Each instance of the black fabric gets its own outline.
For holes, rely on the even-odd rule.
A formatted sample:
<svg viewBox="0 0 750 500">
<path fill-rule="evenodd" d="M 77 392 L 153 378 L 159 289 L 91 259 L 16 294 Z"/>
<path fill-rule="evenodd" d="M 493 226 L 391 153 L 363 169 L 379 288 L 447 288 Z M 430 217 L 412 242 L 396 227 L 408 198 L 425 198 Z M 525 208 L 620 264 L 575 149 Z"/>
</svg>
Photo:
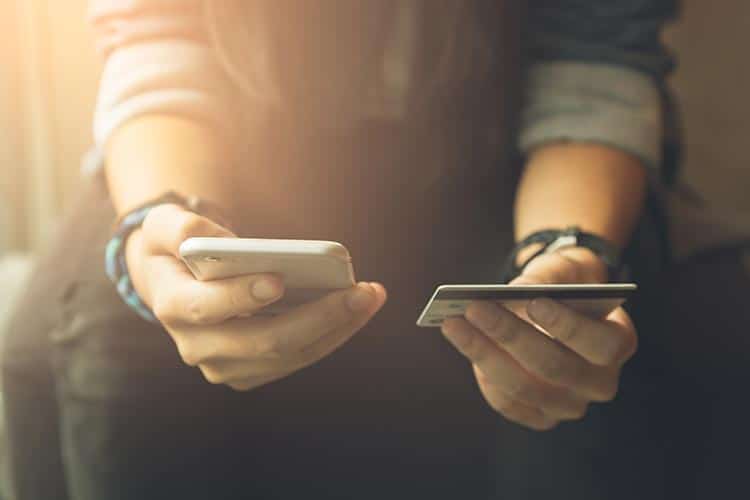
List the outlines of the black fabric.
<svg viewBox="0 0 750 500">
<path fill-rule="evenodd" d="M 594 410 L 588 420 L 538 435 L 507 423 L 484 403 L 467 362 L 436 332 L 413 327 L 417 315 L 436 283 L 496 282 L 504 255 L 512 247 L 511 206 L 518 171 L 510 145 L 518 96 L 521 22 L 508 11 L 498 41 L 499 72 L 487 78 L 470 105 L 457 102 L 448 114 L 437 111 L 407 123 L 368 122 L 350 132 L 323 136 L 303 131 L 288 117 L 269 124 L 242 161 L 260 167 L 254 185 L 237 186 L 244 201 L 242 235 L 334 239 L 349 246 L 359 279 L 382 281 L 389 290 L 389 303 L 376 320 L 339 351 L 312 367 L 246 394 L 205 383 L 199 372 L 182 364 L 169 337 L 159 327 L 142 322 L 120 301 L 100 266 L 113 209 L 99 180 L 83 191 L 54 245 L 48 249 L 12 322 L 3 362 L 4 384 L 18 500 L 69 498 L 77 500 L 131 498 L 485 498 L 664 498 L 662 423 L 653 417 L 664 378 L 659 352 L 644 341 L 640 357 L 627 368 L 619 401 Z M 28 450 L 32 435 L 45 437 L 38 449 Z"/>
</svg>

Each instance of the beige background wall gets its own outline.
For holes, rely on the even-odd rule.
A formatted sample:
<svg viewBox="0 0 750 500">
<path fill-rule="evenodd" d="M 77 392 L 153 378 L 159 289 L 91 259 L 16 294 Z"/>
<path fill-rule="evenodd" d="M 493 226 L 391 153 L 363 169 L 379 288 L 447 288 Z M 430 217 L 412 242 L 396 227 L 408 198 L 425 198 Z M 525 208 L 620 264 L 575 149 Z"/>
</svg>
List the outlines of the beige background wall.
<svg viewBox="0 0 750 500">
<path fill-rule="evenodd" d="M 0 192 L 3 198 L 11 201 L 10 213 L 4 219 L 0 239 L 4 246 L 14 249 L 38 248 L 47 241 L 61 207 L 72 195 L 81 156 L 90 143 L 90 126 L 98 68 L 85 18 L 87 0 L 0 0 L 0 65 L 3 69 L 0 99 L 0 135 L 3 139 L 0 148 Z"/>
<path fill-rule="evenodd" d="M 685 197 L 675 197 L 672 209 L 675 226 L 674 237 L 681 255 L 722 240 L 750 237 L 750 157 L 747 150 L 750 144 L 750 3 L 746 0 L 685 0 L 682 20 L 670 34 L 669 39 L 677 52 L 680 63 L 678 71 L 673 79 L 673 84 L 681 103 L 686 131 L 685 149 L 686 157 L 683 174 L 684 182 L 704 200 L 702 204 L 685 202 Z"/>
<path fill-rule="evenodd" d="M 90 125 L 99 65 L 92 48 L 90 32 L 85 20 L 86 0 L 0 0 L 0 61 L 4 76 L 0 80 L 0 148 L 0 193 L 14 205 L 0 232 L 0 241 L 15 248 L 40 248 L 48 238 L 59 210 L 74 195 L 80 159 L 90 143 Z M 747 49 L 750 45 L 750 3 L 745 0 L 686 0 L 684 18 L 668 37 L 680 56 L 680 68 L 673 81 L 682 102 L 687 130 L 685 181 L 707 201 L 704 207 L 687 204 L 680 197 L 673 206 L 678 222 L 675 237 L 683 250 L 688 251 L 706 242 L 706 238 L 696 239 L 695 234 L 707 234 L 709 241 L 750 230 L 750 167 L 745 149 L 750 140 L 750 63 Z"/>
</svg>

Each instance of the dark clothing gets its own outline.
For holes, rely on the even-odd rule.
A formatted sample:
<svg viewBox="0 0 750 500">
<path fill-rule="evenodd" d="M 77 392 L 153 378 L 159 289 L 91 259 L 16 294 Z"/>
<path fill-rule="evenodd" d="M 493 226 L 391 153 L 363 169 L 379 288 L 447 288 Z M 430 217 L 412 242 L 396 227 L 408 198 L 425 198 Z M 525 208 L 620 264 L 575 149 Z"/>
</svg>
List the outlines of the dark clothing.
<svg viewBox="0 0 750 500">
<path fill-rule="evenodd" d="M 399 141 L 399 131 L 373 126 L 356 138 L 339 138 L 319 147 L 326 150 L 337 143 L 336 154 L 315 155 L 304 139 L 281 159 L 279 174 L 309 185 L 319 196 L 311 198 L 308 233 L 293 236 L 333 238 L 347 243 L 361 279 L 382 279 L 391 292 L 389 304 L 371 325 L 329 358 L 290 377 L 246 394 L 206 383 L 197 370 L 183 366 L 169 337 L 157 326 L 144 323 L 121 302 L 103 274 L 101 262 L 113 211 L 101 182 L 87 186 L 49 255 L 44 259 L 13 323 L 4 363 L 4 378 L 11 440 L 39 433 L 49 440 L 30 451 L 22 442 L 13 445 L 19 499 L 42 498 L 110 499 L 121 498 L 383 498 L 561 498 L 664 498 L 662 429 L 657 406 L 663 375 L 654 369 L 655 353 L 644 340 L 640 356 L 627 368 L 619 400 L 611 405 L 594 408 L 584 422 L 566 425 L 551 433 L 535 434 L 508 423 L 489 409 L 477 389 L 468 363 L 435 331 L 418 330 L 411 326 L 427 294 L 437 282 L 491 281 L 509 244 L 509 200 L 515 179 L 497 173 L 491 141 L 459 145 L 448 159 L 445 150 L 428 152 L 411 132 Z M 420 175 L 404 177 L 406 165 L 443 165 L 443 176 L 426 187 Z M 248 218 L 254 235 L 278 236 L 285 228 Z M 487 175 L 475 177 L 456 167 L 465 159 Z M 362 162 L 381 164 L 381 171 L 353 169 Z M 54 372 L 56 406 L 50 400 L 50 368 Z M 58 468 L 61 454 L 65 459 L 65 477 Z M 369 148 L 351 147 L 366 137 Z M 70 497 L 59 489 L 66 481 Z"/>
<path fill-rule="evenodd" d="M 270 166 L 267 173 L 282 194 L 301 197 L 298 219 L 284 224 L 255 210 L 243 215 L 243 235 L 340 240 L 350 248 L 358 278 L 382 281 L 389 290 L 389 303 L 371 324 L 330 357 L 287 378 L 244 394 L 206 383 L 198 371 L 182 364 L 170 339 L 160 327 L 143 322 L 121 302 L 103 274 L 103 249 L 114 213 L 100 180 L 87 186 L 56 241 L 44 257 L 12 323 L 2 369 L 18 499 L 283 498 L 424 498 L 595 499 L 664 498 L 662 424 L 654 415 L 662 389 L 663 370 L 645 332 L 639 357 L 626 369 L 618 402 L 593 409 L 587 420 L 539 435 L 509 424 L 488 408 L 476 387 L 469 365 L 436 331 L 417 330 L 413 325 L 423 302 L 437 283 L 497 282 L 503 257 L 512 244 L 511 205 L 519 164 L 510 149 L 520 78 L 519 22 L 504 18 L 501 69 L 488 76 L 467 101 L 402 124 L 370 121 L 352 131 L 324 134 L 297 131 L 284 120 L 269 125 L 257 148 L 243 162 Z M 49 440 L 41 450 L 24 449 L 27 435 L 44 435 Z M 69 496 L 59 489 L 66 482 Z"/>
</svg>

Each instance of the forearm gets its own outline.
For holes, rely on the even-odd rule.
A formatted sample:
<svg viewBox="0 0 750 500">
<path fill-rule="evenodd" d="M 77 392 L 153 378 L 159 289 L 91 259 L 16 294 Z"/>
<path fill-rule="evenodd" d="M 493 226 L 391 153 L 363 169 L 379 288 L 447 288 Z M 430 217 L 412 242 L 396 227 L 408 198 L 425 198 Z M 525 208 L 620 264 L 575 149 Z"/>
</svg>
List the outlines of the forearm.
<svg viewBox="0 0 750 500">
<path fill-rule="evenodd" d="M 206 22 L 200 0 L 127 0 L 92 0 L 90 14 L 96 41 L 104 60 L 94 124 L 95 142 L 105 156 L 109 187 L 117 212 L 121 213 L 169 189 L 206 198 L 226 208 L 231 197 L 233 154 L 230 145 L 235 143 L 242 127 L 234 88 L 216 57 L 205 28 Z"/>
<path fill-rule="evenodd" d="M 611 148 L 592 144 L 560 143 L 541 147 L 530 155 L 516 195 L 515 206 L 515 233 L 517 241 L 538 230 L 576 225 L 585 231 L 596 234 L 621 247 L 627 243 L 641 212 L 647 187 L 646 170 L 636 158 Z"/>
<path fill-rule="evenodd" d="M 113 202 L 118 213 L 123 213 L 134 207 L 167 191 L 172 190 L 188 195 L 195 195 L 210 201 L 228 211 L 232 209 L 233 191 L 233 155 L 230 148 L 205 124 L 185 118 L 155 114 L 140 116 L 125 123 L 111 135 L 105 149 L 107 181 Z"/>
</svg>

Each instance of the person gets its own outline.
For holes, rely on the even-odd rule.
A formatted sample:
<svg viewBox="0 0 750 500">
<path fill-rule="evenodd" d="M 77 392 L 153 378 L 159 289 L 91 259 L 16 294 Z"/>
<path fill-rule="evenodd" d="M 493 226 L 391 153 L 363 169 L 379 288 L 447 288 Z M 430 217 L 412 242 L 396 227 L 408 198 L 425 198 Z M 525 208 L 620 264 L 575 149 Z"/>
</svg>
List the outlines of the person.
<svg viewBox="0 0 750 500">
<path fill-rule="evenodd" d="M 12 323 L 3 366 L 16 498 L 373 498 L 543 498 L 552 494 L 578 498 L 663 498 L 659 420 L 651 403 L 659 388 L 647 337 L 640 336 L 642 354 L 623 371 L 638 342 L 634 324 L 622 307 L 604 319 L 589 318 L 548 300 L 537 300 L 515 313 L 490 303 L 473 303 L 464 318 L 445 321 L 439 333 L 411 329 L 419 309 L 437 283 L 500 282 L 504 258 L 518 241 L 515 283 L 596 283 L 617 279 L 617 253 L 634 241 L 649 191 L 657 188 L 662 163 L 664 78 L 673 63 L 659 40 L 661 26 L 676 13 L 674 1 L 589 2 L 401 1 L 240 1 L 97 0 L 91 15 L 106 60 L 95 119 L 96 145 L 101 161 L 39 266 Z M 368 280 L 277 317 L 252 316 L 284 294 L 283 280 L 269 273 L 204 283 L 193 279 L 177 257 L 179 243 L 192 236 L 246 236 L 337 240 L 349 247 L 357 275 Z M 561 247 L 539 255 L 530 234 Z M 104 275 L 105 256 L 124 299 Z M 532 322 L 556 337 L 541 335 Z"/>
</svg>

